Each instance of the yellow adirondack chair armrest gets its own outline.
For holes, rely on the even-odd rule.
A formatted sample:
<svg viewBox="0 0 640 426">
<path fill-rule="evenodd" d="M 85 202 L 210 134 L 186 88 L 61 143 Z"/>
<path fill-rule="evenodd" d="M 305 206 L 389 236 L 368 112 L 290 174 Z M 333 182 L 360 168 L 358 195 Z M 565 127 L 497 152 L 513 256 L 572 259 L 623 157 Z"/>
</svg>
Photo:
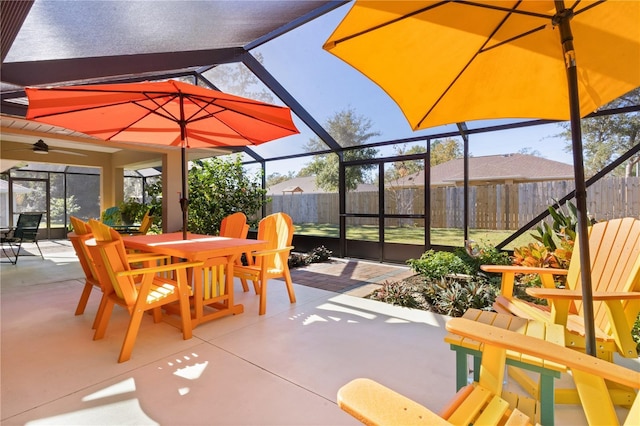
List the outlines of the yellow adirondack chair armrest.
<svg viewBox="0 0 640 426">
<path fill-rule="evenodd" d="M 446 327 L 447 331 L 482 342 L 489 345 L 507 349 L 547 360 L 600 377 L 636 389 L 640 389 L 640 372 L 625 368 L 621 366 L 562 346 L 539 339 L 496 327 L 462 318 L 453 318 L 447 322 Z"/>
<path fill-rule="evenodd" d="M 451 424 L 427 408 L 404 396 L 372 380 L 364 378 L 358 378 L 341 387 L 338 392 L 337 401 L 340 408 L 354 417 L 359 421 L 366 425 L 447 425 Z"/>
<path fill-rule="evenodd" d="M 291 250 L 295 247 L 292 246 L 289 246 L 277 249 L 264 250 L 253 252 L 252 253 L 253 256 L 257 257 L 261 256 L 265 256 Z"/>
<path fill-rule="evenodd" d="M 133 276 L 147 274 L 154 274 L 160 272 L 174 271 L 175 270 L 193 267 L 203 266 L 205 262 L 199 261 L 195 261 L 193 262 L 180 262 L 167 265 L 155 266 L 156 267 L 143 268 L 126 271 L 121 271 L 114 274 L 118 277 L 127 276 Z"/>
<path fill-rule="evenodd" d="M 544 274 L 563 275 L 567 275 L 568 270 L 564 269 L 549 268 L 533 267 L 521 266 L 499 265 L 481 265 L 481 269 L 486 272 L 495 273 L 505 273 L 528 274 Z"/>
<path fill-rule="evenodd" d="M 593 300 L 607 301 L 608 300 L 623 300 L 640 299 L 640 292 L 593 292 Z"/>
<path fill-rule="evenodd" d="M 534 297 L 548 299 L 563 299 L 578 300 L 582 299 L 582 295 L 581 291 L 574 290 L 560 289 L 532 288 L 527 288 L 526 293 Z M 640 299 L 640 292 L 593 292 L 593 300 L 605 301 L 608 300 L 633 299 Z"/>
</svg>

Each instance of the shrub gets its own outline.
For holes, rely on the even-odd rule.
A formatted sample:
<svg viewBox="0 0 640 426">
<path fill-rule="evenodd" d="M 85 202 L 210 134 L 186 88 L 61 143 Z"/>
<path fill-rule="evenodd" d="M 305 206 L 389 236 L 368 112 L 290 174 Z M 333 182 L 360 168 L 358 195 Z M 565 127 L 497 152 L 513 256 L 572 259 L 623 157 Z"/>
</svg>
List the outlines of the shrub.
<svg viewBox="0 0 640 426">
<path fill-rule="evenodd" d="M 332 251 L 328 250 L 325 246 L 321 246 L 313 249 L 309 256 L 309 263 L 319 263 L 328 261 L 332 255 Z"/>
<path fill-rule="evenodd" d="M 473 269 L 454 253 L 441 251 L 428 250 L 427 252 L 423 253 L 420 259 L 409 259 L 407 262 L 413 271 L 423 276 L 428 279 L 437 280 L 451 274 L 473 274 Z"/>
<path fill-rule="evenodd" d="M 301 267 L 313 263 L 319 263 L 328 261 L 333 253 L 323 246 L 314 248 L 311 252 L 305 254 L 301 253 L 297 253 L 291 252 L 288 260 L 288 264 L 289 268 Z"/>
<path fill-rule="evenodd" d="M 304 266 L 308 264 L 307 260 L 307 256 L 301 253 L 290 253 L 290 255 L 288 259 L 288 264 L 289 268 L 294 268 Z"/>
</svg>

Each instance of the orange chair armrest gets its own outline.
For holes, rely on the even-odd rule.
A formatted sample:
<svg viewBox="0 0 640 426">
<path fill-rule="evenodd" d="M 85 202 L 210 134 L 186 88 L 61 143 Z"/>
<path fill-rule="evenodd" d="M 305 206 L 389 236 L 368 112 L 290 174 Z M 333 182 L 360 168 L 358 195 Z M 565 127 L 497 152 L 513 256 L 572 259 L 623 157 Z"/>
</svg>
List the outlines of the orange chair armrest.
<svg viewBox="0 0 640 426">
<path fill-rule="evenodd" d="M 122 276 L 133 276 L 147 274 L 153 274 L 161 272 L 173 271 L 175 270 L 193 267 L 203 266 L 205 262 L 199 261 L 193 262 L 179 262 L 167 265 L 155 266 L 156 267 L 143 268 L 126 271 L 121 271 L 114 274 L 119 277 Z"/>
<path fill-rule="evenodd" d="M 504 273 L 509 272 L 523 274 L 544 274 L 563 275 L 567 275 L 568 270 L 564 269 L 550 268 L 532 267 L 522 266 L 500 265 L 481 265 L 481 269 L 486 272 L 495 273 Z"/>
<path fill-rule="evenodd" d="M 253 252 L 252 255 L 257 257 L 260 256 L 264 256 L 292 250 L 295 247 L 291 246 L 281 248 L 277 249 L 264 250 Z"/>
<path fill-rule="evenodd" d="M 171 257 L 167 255 L 148 253 L 134 253 L 132 254 L 127 254 L 127 261 L 130 263 L 134 263 L 147 261 L 152 260 L 165 260 Z"/>
</svg>

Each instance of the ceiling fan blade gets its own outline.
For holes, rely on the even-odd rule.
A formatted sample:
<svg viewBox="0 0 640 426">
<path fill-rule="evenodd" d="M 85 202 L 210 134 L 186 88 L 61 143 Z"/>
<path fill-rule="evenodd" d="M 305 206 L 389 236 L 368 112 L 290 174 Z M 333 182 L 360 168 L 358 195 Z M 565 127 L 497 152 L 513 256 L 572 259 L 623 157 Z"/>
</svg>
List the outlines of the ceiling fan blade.
<svg viewBox="0 0 640 426">
<path fill-rule="evenodd" d="M 54 152 L 62 154 L 70 155 L 81 156 L 85 157 L 88 155 L 86 154 L 76 152 L 49 148 L 49 152 Z"/>
</svg>

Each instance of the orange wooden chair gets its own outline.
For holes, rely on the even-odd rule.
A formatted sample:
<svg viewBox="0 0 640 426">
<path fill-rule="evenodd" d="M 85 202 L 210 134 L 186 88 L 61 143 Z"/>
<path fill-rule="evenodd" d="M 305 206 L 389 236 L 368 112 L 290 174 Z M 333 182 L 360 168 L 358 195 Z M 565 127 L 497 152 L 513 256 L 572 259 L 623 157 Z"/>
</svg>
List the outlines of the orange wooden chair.
<svg viewBox="0 0 640 426">
<path fill-rule="evenodd" d="M 247 279 L 252 281 L 256 292 L 260 297 L 259 315 L 264 315 L 266 311 L 267 283 L 270 278 L 284 278 L 291 304 L 296 302 L 294 290 L 288 266 L 288 258 L 293 246 L 291 246 L 294 229 L 291 217 L 283 213 L 275 213 L 264 218 L 259 222 L 257 239 L 268 241 L 268 245 L 266 249 L 247 254 L 246 259 L 249 265 L 235 265 L 234 270 L 234 276 L 240 278 L 245 291 L 248 291 Z"/>
<path fill-rule="evenodd" d="M 74 315 L 82 315 L 86 308 L 91 292 L 94 288 L 101 289 L 102 297 L 92 328 L 96 328 L 100 316 L 104 308 L 105 299 L 102 285 L 99 280 L 91 254 L 87 247 L 87 243 L 93 239 L 93 235 L 89 224 L 76 217 L 71 216 L 70 220 L 73 228 L 73 232 L 69 233 L 68 237 L 71 242 L 85 275 L 85 284 Z M 166 263 L 169 258 L 169 256 L 155 254 L 139 253 L 134 254 L 128 253 L 127 258 L 130 264 L 137 265 L 145 263 L 148 267 L 152 263 Z"/>
<path fill-rule="evenodd" d="M 202 275 L 203 295 L 206 300 L 210 300 L 225 294 L 226 284 L 225 276 L 226 264 L 220 262 L 220 259 L 215 258 L 204 261 L 201 271 Z M 246 239 L 249 230 L 249 226 L 246 222 L 246 215 L 240 211 L 227 216 L 222 220 L 220 228 L 219 236 L 230 238 L 237 238 Z M 242 265 L 241 256 L 235 260 L 235 265 Z M 249 291 L 247 286 L 244 291 Z"/>
<path fill-rule="evenodd" d="M 245 239 L 247 237 L 249 229 L 249 225 L 247 223 L 245 214 L 241 212 L 237 212 L 224 217 L 221 223 L 219 235 L 224 237 Z"/>
<path fill-rule="evenodd" d="M 121 236 L 117 231 L 98 221 L 92 220 L 89 223 L 96 241 L 95 245 L 87 245 L 95 264 L 96 271 L 103 286 L 105 305 L 99 318 L 93 340 L 99 340 L 104 336 L 114 305 L 123 306 L 129 313 L 131 317 L 119 357 L 118 362 L 129 361 L 143 315 L 147 311 L 152 311 L 154 322 L 159 322 L 162 318 L 161 307 L 175 302 L 179 303 L 182 333 L 185 340 L 192 337 L 191 315 L 189 301 L 190 289 L 187 279 L 186 268 L 201 266 L 203 262 L 181 262 L 164 265 L 131 269 Z M 166 278 L 169 271 L 175 279 Z M 134 277 L 140 277 L 139 283 L 135 281 Z"/>
</svg>

